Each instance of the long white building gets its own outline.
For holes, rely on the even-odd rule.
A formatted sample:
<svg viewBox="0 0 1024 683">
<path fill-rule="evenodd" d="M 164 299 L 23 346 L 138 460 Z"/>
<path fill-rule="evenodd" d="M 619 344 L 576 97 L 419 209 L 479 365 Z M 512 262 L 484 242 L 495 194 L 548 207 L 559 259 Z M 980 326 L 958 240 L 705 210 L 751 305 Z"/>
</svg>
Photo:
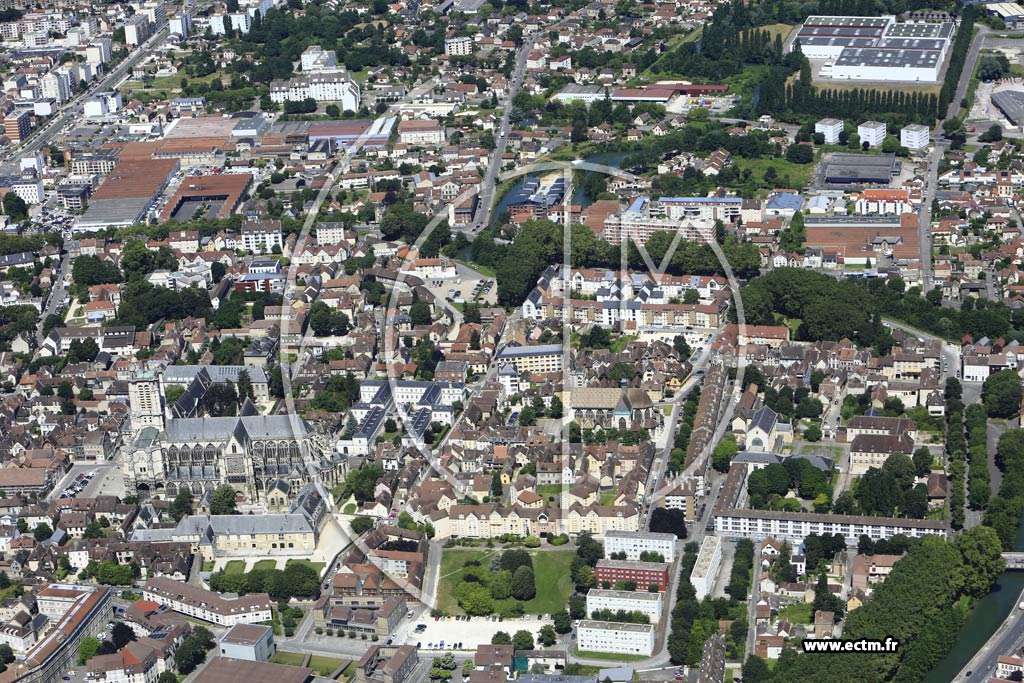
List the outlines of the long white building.
<svg viewBox="0 0 1024 683">
<path fill-rule="evenodd" d="M 582 620 L 577 630 L 578 650 L 588 652 L 599 652 L 649 656 L 653 653 L 655 637 L 655 626 L 648 624 L 633 624 L 586 620 Z"/>
<path fill-rule="evenodd" d="M 652 623 L 656 623 L 660 620 L 662 612 L 662 592 L 653 593 L 644 591 L 624 591 L 597 589 L 592 589 L 587 593 L 586 602 L 587 616 L 592 616 L 595 611 L 605 609 L 614 611 L 641 612 L 647 615 Z"/>
<path fill-rule="evenodd" d="M 703 541 L 695 564 L 691 572 L 690 580 L 696 591 L 697 600 L 702 600 L 710 595 L 716 578 L 721 567 L 722 557 L 722 540 L 716 536 L 706 536 Z"/>
<path fill-rule="evenodd" d="M 359 109 L 361 98 L 359 86 L 347 73 L 312 74 L 283 81 L 272 82 L 270 89 L 270 97 L 273 102 L 280 103 L 313 99 L 319 102 L 336 102 L 340 104 L 341 109 L 355 111 Z"/>
<path fill-rule="evenodd" d="M 714 519 L 715 535 L 728 538 L 741 537 L 760 541 L 768 537 L 800 544 L 809 534 L 840 534 L 845 537 L 848 544 L 856 544 L 861 535 L 866 535 L 872 539 L 889 538 L 901 534 L 915 539 L 930 535 L 946 536 L 946 525 L 941 521 L 862 516 L 828 515 L 805 512 L 780 512 L 764 510 L 730 509 L 716 509 Z"/>
<path fill-rule="evenodd" d="M 626 552 L 626 560 L 639 561 L 643 552 L 655 552 L 661 554 L 665 561 L 670 563 L 674 561 L 676 538 L 675 534 L 646 532 L 609 532 L 604 539 L 604 546 L 606 557 L 611 557 L 612 553 Z"/>
</svg>

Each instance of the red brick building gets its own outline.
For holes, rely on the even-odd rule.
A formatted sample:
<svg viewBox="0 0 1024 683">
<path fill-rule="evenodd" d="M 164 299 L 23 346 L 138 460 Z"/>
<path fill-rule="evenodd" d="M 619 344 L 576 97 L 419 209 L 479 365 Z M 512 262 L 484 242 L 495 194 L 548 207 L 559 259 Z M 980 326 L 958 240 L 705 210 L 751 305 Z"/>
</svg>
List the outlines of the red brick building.
<svg viewBox="0 0 1024 683">
<path fill-rule="evenodd" d="M 599 561 L 595 568 L 595 575 L 598 582 L 608 581 L 613 586 L 620 581 L 635 581 L 637 590 L 644 591 L 652 584 L 656 584 L 661 591 L 667 590 L 669 579 L 669 563 L 659 563 L 603 559 Z"/>
</svg>

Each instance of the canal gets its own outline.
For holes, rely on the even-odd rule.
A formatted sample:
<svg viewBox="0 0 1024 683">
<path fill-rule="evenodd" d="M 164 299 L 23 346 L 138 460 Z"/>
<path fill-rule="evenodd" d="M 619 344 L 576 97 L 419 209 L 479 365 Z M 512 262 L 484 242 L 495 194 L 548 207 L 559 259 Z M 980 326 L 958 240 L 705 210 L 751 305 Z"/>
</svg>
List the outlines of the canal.
<svg viewBox="0 0 1024 683">
<path fill-rule="evenodd" d="M 518 191 L 532 174 L 522 176 L 516 179 L 515 183 L 503 194 L 495 210 L 492 214 L 491 227 L 495 225 L 497 220 L 508 207 Z M 624 152 L 604 152 L 590 155 L 584 158 L 584 162 L 612 167 L 617 169 L 628 154 Z M 572 203 L 585 208 L 594 202 L 593 198 L 588 197 L 581 187 L 575 185 Z M 542 172 L 537 175 L 543 175 L 550 172 Z"/>
<path fill-rule="evenodd" d="M 991 593 L 978 600 L 969 614 L 951 650 L 924 679 L 924 683 L 947 683 L 955 677 L 998 628 L 1016 605 L 1019 596 L 1024 588 L 1024 571 L 1006 571 L 999 578 Z M 1024 522 L 1018 528 L 1014 546 L 1015 551 L 1024 550 Z"/>
</svg>

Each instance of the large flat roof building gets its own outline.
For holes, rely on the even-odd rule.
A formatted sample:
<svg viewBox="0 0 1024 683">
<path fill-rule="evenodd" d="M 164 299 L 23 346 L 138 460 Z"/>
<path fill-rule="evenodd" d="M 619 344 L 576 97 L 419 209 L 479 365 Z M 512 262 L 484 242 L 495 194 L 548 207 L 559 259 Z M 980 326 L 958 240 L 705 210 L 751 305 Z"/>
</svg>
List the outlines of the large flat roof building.
<svg viewBox="0 0 1024 683">
<path fill-rule="evenodd" d="M 838 184 L 888 184 L 898 171 L 898 165 L 894 155 L 865 155 L 836 153 L 831 156 L 826 163 L 824 178 L 827 183 Z"/>
<path fill-rule="evenodd" d="M 937 23 L 915 22 L 896 23 L 895 16 L 866 17 L 827 16 L 813 16 L 808 18 L 798 30 L 794 45 L 798 41 L 802 52 L 810 59 L 826 60 L 818 76 L 824 79 L 911 82 L 937 82 L 955 31 L 955 25 L 949 22 Z"/>
</svg>

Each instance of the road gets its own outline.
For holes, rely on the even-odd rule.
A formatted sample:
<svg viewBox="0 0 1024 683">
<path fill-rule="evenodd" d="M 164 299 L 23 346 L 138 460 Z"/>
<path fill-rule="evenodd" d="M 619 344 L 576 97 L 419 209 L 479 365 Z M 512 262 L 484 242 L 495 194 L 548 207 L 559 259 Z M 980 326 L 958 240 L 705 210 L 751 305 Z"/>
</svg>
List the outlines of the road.
<svg viewBox="0 0 1024 683">
<path fill-rule="evenodd" d="M 71 264 L 70 254 L 65 251 L 60 262 L 54 269 L 53 278 L 55 283 L 50 289 L 46 303 L 40 315 L 36 336 L 36 349 L 38 349 L 45 337 L 43 330 L 46 319 L 49 315 L 58 313 L 63 305 L 63 301 L 66 294 L 65 281 L 65 276 L 70 272 Z"/>
<path fill-rule="evenodd" d="M 506 148 L 511 127 L 510 117 L 513 108 L 512 103 L 523 83 L 525 76 L 527 57 L 532 51 L 537 39 L 535 35 L 525 38 L 518 51 L 514 71 L 509 86 L 497 135 L 495 139 L 495 147 L 491 154 L 478 196 L 478 205 L 473 219 L 467 226 L 467 232 L 475 234 L 490 224 L 490 219 L 494 208 L 495 192 L 498 175 L 501 169 L 501 160 Z M 554 29 L 558 24 L 547 29 Z"/>
<path fill-rule="evenodd" d="M 987 37 L 993 32 L 990 28 L 980 23 L 975 23 L 977 32 L 965 59 L 965 62 L 955 95 L 950 103 L 946 118 L 951 119 L 956 117 L 961 107 L 961 101 L 965 98 L 970 81 L 975 71 L 982 45 Z"/>
<path fill-rule="evenodd" d="M 1012 609 L 1004 622 L 953 680 L 953 683 L 966 683 L 970 681 L 986 681 L 994 675 L 998 657 L 1011 654 L 1024 644 L 1024 610 L 1018 609 Z M 1018 602 L 1024 600 L 1024 591 L 1018 598 Z"/>
<path fill-rule="evenodd" d="M 937 188 L 937 178 L 940 160 L 945 152 L 946 146 L 941 142 L 936 142 L 928 158 L 928 173 L 925 184 L 919 219 L 920 277 L 922 293 L 926 293 L 933 287 L 932 248 L 930 231 L 932 206 Z"/>
</svg>

